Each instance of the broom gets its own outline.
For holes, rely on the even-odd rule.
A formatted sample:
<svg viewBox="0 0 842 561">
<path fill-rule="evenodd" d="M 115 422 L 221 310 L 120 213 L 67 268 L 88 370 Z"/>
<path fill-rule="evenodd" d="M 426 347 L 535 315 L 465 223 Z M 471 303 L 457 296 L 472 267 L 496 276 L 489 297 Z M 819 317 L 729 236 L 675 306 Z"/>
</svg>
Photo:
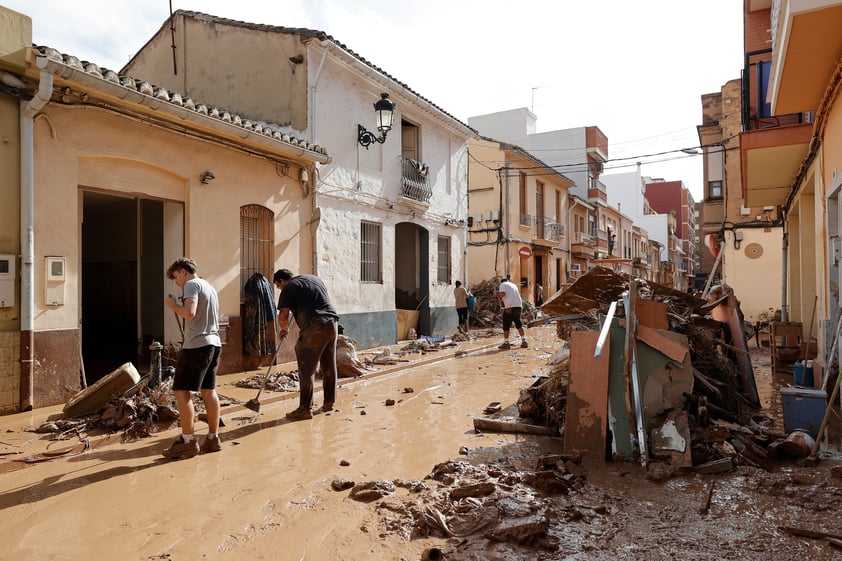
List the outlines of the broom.
<svg viewBox="0 0 842 561">
<path fill-rule="evenodd" d="M 260 409 L 260 405 L 259 398 L 262 392 L 265 388 L 272 368 L 280 352 L 282 343 L 286 336 L 284 335 L 279 337 L 277 348 L 273 357 L 264 376 L 262 384 L 255 398 L 249 400 L 243 405 L 248 409 L 253 411 L 259 413 Z"/>
</svg>

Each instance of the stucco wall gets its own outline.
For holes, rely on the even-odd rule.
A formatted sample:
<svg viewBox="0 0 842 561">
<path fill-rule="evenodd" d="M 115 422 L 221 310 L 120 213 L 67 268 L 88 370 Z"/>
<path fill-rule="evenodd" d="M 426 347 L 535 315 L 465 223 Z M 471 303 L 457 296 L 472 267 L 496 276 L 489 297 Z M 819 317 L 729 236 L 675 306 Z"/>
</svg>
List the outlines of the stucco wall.
<svg viewBox="0 0 842 561">
<path fill-rule="evenodd" d="M 227 109 L 252 119 L 281 124 L 287 123 L 296 130 L 305 130 L 307 126 L 306 96 L 307 76 L 306 65 L 293 63 L 289 59 L 304 53 L 304 48 L 299 42 L 297 36 L 218 22 L 199 16 L 195 18 L 178 17 L 175 23 L 175 50 L 169 24 L 164 25 L 161 29 L 124 68 L 124 73 L 188 95 L 198 102 Z M 176 56 L 177 74 L 173 70 L 173 52 Z M 280 72 L 269 71 L 279 67 Z"/>
<path fill-rule="evenodd" d="M 67 373 L 59 388 L 78 381 L 81 277 L 81 248 L 80 233 L 82 188 L 116 195 L 166 201 L 182 208 L 184 232 L 170 232 L 179 247 L 172 249 L 172 255 L 187 255 L 198 261 L 199 274 L 211 282 L 219 293 L 221 314 L 234 318 L 240 316 L 240 206 L 248 204 L 264 205 L 275 213 L 275 264 L 308 273 L 312 266 L 312 245 L 307 225 L 312 219 L 312 207 L 299 184 L 297 163 L 283 167 L 260 157 L 194 138 L 90 106 L 62 106 L 50 103 L 35 122 L 35 296 L 36 365 L 42 365 L 34 378 L 41 389 L 56 383 L 49 372 Z M 65 305 L 51 306 L 45 303 L 45 256 L 66 257 Z M 48 405 L 67 397 L 36 389 L 36 406 Z M 165 345 L 181 339 L 170 313 L 164 315 L 168 330 Z M 48 355 L 57 353 L 73 361 L 53 367 Z M 241 369 L 241 359 L 226 352 L 228 368 Z M 211 170 L 216 178 L 205 186 L 198 179 L 204 170 Z M 164 280 L 165 287 L 176 288 Z"/>
<path fill-rule="evenodd" d="M 734 248 L 734 231 L 725 231 L 726 246 L 722 262 L 723 281 L 733 289 L 746 321 L 758 321 L 758 315 L 769 311 L 770 307 L 776 309 L 780 307 L 781 291 L 781 249 L 782 237 L 780 228 L 774 228 L 767 232 L 763 228 L 741 229 L 743 236 L 739 249 Z M 758 257 L 758 248 L 763 251 Z"/>
</svg>

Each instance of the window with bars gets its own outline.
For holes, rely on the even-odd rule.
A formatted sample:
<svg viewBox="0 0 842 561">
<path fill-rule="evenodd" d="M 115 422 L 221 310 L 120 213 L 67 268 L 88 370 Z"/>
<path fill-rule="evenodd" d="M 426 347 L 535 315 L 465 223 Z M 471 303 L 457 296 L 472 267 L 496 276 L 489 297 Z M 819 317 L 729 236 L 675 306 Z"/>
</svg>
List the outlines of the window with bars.
<svg viewBox="0 0 842 561">
<path fill-rule="evenodd" d="M 451 241 L 450 237 L 444 236 L 438 236 L 438 244 L 437 255 L 438 259 L 437 268 L 437 279 L 439 283 L 446 284 L 450 284 L 451 280 Z"/>
<path fill-rule="evenodd" d="M 382 225 L 377 223 L 361 221 L 361 282 L 382 283 Z"/>
<path fill-rule="evenodd" d="M 240 208 L 240 301 L 244 299 L 243 288 L 250 277 L 255 273 L 259 273 L 268 279 L 271 285 L 273 276 L 274 214 L 271 210 L 259 205 L 247 205 Z"/>
</svg>

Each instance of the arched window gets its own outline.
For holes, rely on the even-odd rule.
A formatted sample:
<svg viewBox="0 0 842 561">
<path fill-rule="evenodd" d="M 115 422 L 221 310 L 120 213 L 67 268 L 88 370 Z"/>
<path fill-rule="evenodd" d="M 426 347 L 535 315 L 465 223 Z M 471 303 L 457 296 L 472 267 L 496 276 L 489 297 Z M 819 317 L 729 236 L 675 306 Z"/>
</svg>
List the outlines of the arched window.
<svg viewBox="0 0 842 561">
<path fill-rule="evenodd" d="M 243 300 L 243 286 L 254 273 L 260 273 L 272 284 L 274 258 L 273 254 L 274 242 L 274 213 L 267 208 L 260 205 L 245 205 L 240 208 L 240 299 Z"/>
</svg>

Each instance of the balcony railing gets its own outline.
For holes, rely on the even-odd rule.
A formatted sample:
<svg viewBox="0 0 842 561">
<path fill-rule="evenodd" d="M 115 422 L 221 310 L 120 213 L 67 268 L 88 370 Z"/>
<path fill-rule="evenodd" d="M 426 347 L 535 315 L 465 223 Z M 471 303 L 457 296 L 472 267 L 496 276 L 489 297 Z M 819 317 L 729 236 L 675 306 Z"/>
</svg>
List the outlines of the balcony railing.
<svg viewBox="0 0 842 561">
<path fill-rule="evenodd" d="M 574 243 L 583 244 L 583 245 L 592 246 L 596 245 L 592 237 L 588 234 L 584 232 L 575 232 Z"/>
<path fill-rule="evenodd" d="M 402 171 L 401 182 L 401 196 L 406 198 L 425 203 L 429 203 L 432 196 L 432 191 L 428 177 L 429 171 L 428 165 L 406 157 L 401 156 Z"/>
<path fill-rule="evenodd" d="M 746 53 L 741 83 L 742 115 L 742 124 L 744 132 L 813 122 L 815 113 L 811 112 L 777 115 L 771 115 L 771 103 L 767 102 L 769 75 L 771 71 L 771 48 Z M 776 27 L 772 25 L 773 32 Z"/>
<path fill-rule="evenodd" d="M 564 225 L 553 219 L 544 218 L 544 225 L 545 239 L 558 242 L 564 235 Z"/>
<path fill-rule="evenodd" d="M 538 217 L 521 213 L 520 216 L 520 226 L 532 228 L 535 239 L 554 241 L 558 242 L 564 235 L 564 225 L 560 223 L 556 220 L 545 217 Z"/>
</svg>

